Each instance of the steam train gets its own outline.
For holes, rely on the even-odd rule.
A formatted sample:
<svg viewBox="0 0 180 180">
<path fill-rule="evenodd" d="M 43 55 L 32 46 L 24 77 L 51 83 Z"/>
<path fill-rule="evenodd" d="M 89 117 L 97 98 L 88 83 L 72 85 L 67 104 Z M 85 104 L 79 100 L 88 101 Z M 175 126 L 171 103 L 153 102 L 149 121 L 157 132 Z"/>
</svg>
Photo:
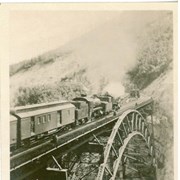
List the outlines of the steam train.
<svg viewBox="0 0 180 180">
<path fill-rule="evenodd" d="M 118 105 L 114 101 L 113 97 L 109 95 L 103 95 L 99 96 L 95 96 L 91 97 L 83 96 L 74 98 L 71 102 L 65 101 L 48 103 L 44 104 L 32 105 L 17 107 L 13 110 L 10 111 L 10 144 L 11 148 L 18 148 L 24 145 L 29 145 L 31 141 L 40 139 L 40 138 L 49 136 L 59 131 L 66 129 L 92 121 L 98 118 L 106 115 L 118 109 Z"/>
</svg>

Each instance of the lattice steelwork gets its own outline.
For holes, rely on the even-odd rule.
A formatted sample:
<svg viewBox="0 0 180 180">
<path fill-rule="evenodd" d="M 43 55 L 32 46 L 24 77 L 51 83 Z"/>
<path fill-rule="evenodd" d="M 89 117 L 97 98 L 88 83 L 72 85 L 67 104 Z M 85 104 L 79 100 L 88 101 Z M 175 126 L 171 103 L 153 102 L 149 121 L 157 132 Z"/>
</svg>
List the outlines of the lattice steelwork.
<svg viewBox="0 0 180 180">
<path fill-rule="evenodd" d="M 137 178 L 152 179 L 156 179 L 156 166 L 155 153 L 153 145 L 153 140 L 147 126 L 146 120 L 143 117 L 138 111 L 134 110 L 129 110 L 122 114 L 117 122 L 114 127 L 110 136 L 104 152 L 104 162 L 100 165 L 98 173 L 96 180 L 107 180 L 126 179 Z"/>
</svg>

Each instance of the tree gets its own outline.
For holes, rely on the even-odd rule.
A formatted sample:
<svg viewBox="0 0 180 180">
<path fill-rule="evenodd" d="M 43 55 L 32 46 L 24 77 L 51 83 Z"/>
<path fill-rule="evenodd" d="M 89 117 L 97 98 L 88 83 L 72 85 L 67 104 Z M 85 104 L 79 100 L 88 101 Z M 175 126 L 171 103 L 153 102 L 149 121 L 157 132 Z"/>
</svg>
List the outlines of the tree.
<svg viewBox="0 0 180 180">
<path fill-rule="evenodd" d="M 129 81 L 136 85 L 141 89 L 143 89 L 155 79 L 168 68 L 173 59 L 173 34 L 172 13 L 167 12 L 169 13 L 164 13 L 159 16 L 156 20 L 150 24 L 148 24 L 144 31 L 139 38 L 138 43 L 137 57 L 137 63 L 132 69 L 127 72 L 127 75 L 129 79 Z"/>
</svg>

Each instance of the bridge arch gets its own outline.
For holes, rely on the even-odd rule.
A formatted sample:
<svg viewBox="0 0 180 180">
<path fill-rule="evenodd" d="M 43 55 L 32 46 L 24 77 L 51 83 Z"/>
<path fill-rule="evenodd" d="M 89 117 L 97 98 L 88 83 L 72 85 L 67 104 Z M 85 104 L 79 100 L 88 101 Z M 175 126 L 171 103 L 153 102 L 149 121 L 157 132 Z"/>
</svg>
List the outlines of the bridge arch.
<svg viewBox="0 0 180 180">
<path fill-rule="evenodd" d="M 149 176 L 153 179 L 156 179 L 156 169 L 155 150 L 153 144 L 153 140 L 151 135 L 148 129 L 148 125 L 146 121 L 142 115 L 136 110 L 128 110 L 120 116 L 113 129 L 110 136 L 104 151 L 104 156 L 103 161 L 100 166 L 98 172 L 96 180 L 105 180 L 110 179 L 108 180 L 125 179 L 131 179 L 131 173 L 133 176 L 137 175 L 140 177 L 145 176 Z"/>
</svg>

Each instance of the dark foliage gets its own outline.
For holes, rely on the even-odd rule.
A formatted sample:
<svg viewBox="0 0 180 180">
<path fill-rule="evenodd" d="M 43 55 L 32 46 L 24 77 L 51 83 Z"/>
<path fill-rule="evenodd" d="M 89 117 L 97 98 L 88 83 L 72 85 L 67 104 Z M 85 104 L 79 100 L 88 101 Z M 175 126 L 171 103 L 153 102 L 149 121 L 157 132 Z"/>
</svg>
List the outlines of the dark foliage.
<svg viewBox="0 0 180 180">
<path fill-rule="evenodd" d="M 131 86 L 133 85 L 141 89 L 145 88 L 147 86 L 160 75 L 164 72 L 169 68 L 169 64 L 172 62 L 173 58 L 173 33 L 172 18 L 172 14 L 167 12 L 166 16 L 160 17 L 154 22 L 148 25 L 144 33 L 140 36 L 139 41 L 139 45 L 137 53 L 137 63 L 132 69 L 127 72 L 126 82 L 125 85 L 127 89 Z"/>
<path fill-rule="evenodd" d="M 72 52 L 61 52 L 58 54 L 50 54 L 46 53 L 40 56 L 32 58 L 33 59 L 26 60 L 10 66 L 10 76 L 12 76 L 17 73 L 21 71 L 26 71 L 36 65 L 45 65 L 51 63 L 52 63 L 58 58 L 60 60 L 62 60 Z"/>
<path fill-rule="evenodd" d="M 57 83 L 54 87 L 47 85 L 39 85 L 31 87 L 20 87 L 17 92 L 16 95 L 16 99 L 14 103 L 14 106 L 19 106 L 31 104 L 36 104 L 40 103 L 49 102 L 60 100 L 70 100 L 75 97 L 85 92 L 82 86 L 78 84 L 74 83 L 64 83 L 61 82 Z"/>
</svg>

